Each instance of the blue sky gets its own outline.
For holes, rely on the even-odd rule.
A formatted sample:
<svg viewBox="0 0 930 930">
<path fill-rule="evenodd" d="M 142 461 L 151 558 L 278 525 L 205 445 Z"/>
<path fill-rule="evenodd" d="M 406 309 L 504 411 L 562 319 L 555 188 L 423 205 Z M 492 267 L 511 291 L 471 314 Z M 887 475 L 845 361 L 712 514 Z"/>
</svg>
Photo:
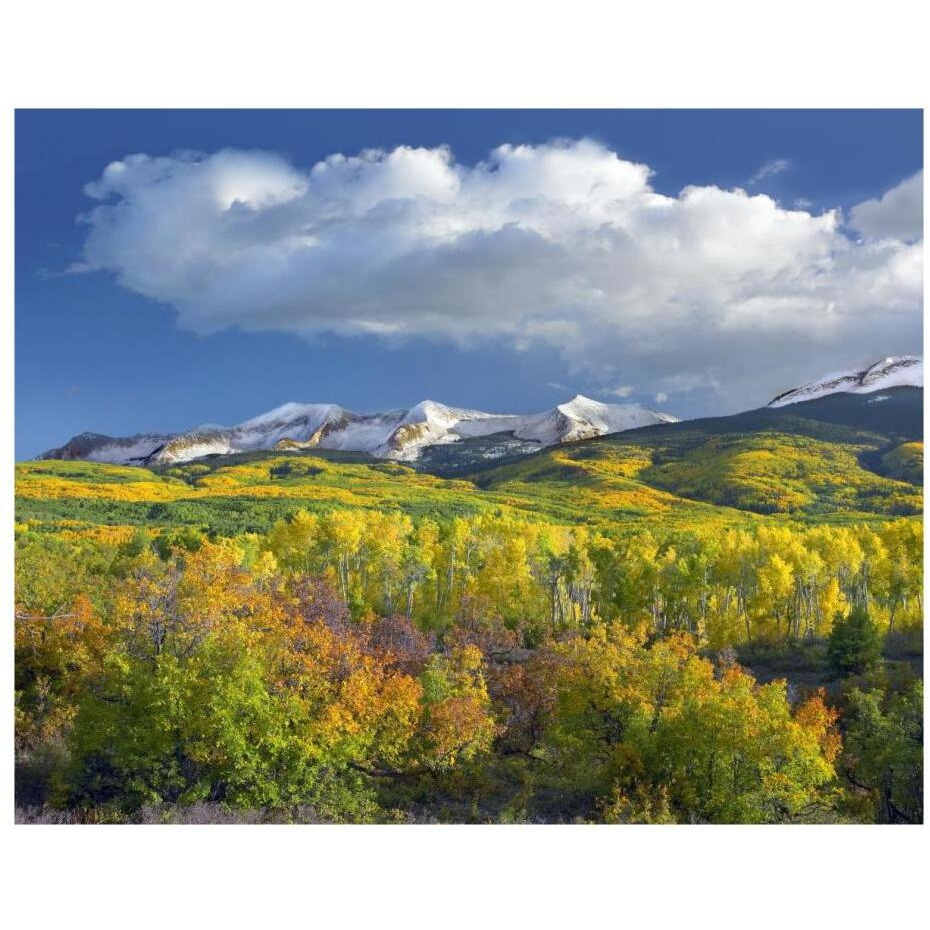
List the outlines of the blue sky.
<svg viewBox="0 0 930 930">
<path fill-rule="evenodd" d="M 428 397 L 460 406 L 515 412 L 542 409 L 579 392 L 614 402 L 640 401 L 687 417 L 760 403 L 789 379 L 895 352 L 920 352 L 920 308 L 914 300 L 914 235 L 900 229 L 905 192 L 854 214 L 856 205 L 879 199 L 922 169 L 922 125 L 919 111 L 48 111 L 18 111 L 16 122 L 16 455 L 27 458 L 84 430 L 120 435 L 240 421 L 286 401 L 335 402 L 360 411 L 407 405 Z M 273 152 L 272 167 L 245 155 L 234 171 L 303 186 L 309 167 L 335 153 L 449 146 L 456 173 L 466 173 L 502 144 L 529 147 L 501 157 L 494 170 L 473 178 L 470 195 L 428 194 L 415 222 L 446 223 L 460 211 L 467 232 L 440 253 L 417 237 L 386 275 L 382 250 L 390 239 L 409 241 L 411 216 L 360 226 L 356 178 L 340 181 L 340 236 L 324 244 L 352 284 L 343 295 L 351 325 L 341 322 L 338 284 L 322 292 L 305 266 L 273 274 L 285 240 L 276 232 L 244 254 L 226 314 L 221 283 L 200 286 L 215 270 L 216 256 L 166 271 L 179 252 L 207 240 L 225 250 L 226 220 L 184 213 L 177 200 L 164 199 L 168 238 L 140 203 L 155 204 L 170 185 L 156 186 L 139 166 L 131 189 L 103 179 L 96 202 L 83 191 L 108 165 L 135 153 L 167 157 L 179 151 Z M 767 194 L 778 209 L 751 213 L 745 199 L 691 199 L 687 216 L 665 231 L 641 217 L 627 229 L 618 218 L 604 256 L 593 258 L 588 243 L 601 232 L 600 203 L 562 203 L 558 226 L 547 210 L 508 207 L 493 230 L 483 192 L 510 177 L 526 203 L 536 182 L 555 198 L 575 165 L 623 185 L 636 174 L 613 171 L 628 162 L 649 166 L 648 191 L 634 190 L 638 210 L 655 191 L 677 211 L 683 187 Z M 744 265 L 721 265 L 726 295 L 687 265 L 642 262 L 672 238 L 714 261 L 721 250 Z M 501 309 L 470 326 L 467 294 L 484 295 L 500 280 Z M 163 170 L 191 185 L 222 164 L 201 160 L 195 176 L 182 156 Z M 379 211 L 388 209 L 384 163 L 377 156 L 363 165 L 377 184 Z M 902 279 L 887 294 L 861 284 L 872 270 L 886 282 L 889 268 Z M 550 302 L 542 292 L 550 269 L 559 286 L 570 277 L 578 286 Z M 87 225 L 77 219 L 97 204 L 107 210 L 121 201 L 130 207 Z M 792 260 L 812 270 L 802 289 L 786 284 Z M 544 160 L 547 143 L 563 139 L 572 162 Z M 273 204 L 232 203 L 228 209 L 272 215 L 281 198 Z M 835 208 L 848 218 L 839 234 L 817 217 Z M 293 196 L 305 228 L 317 203 Z M 844 246 L 880 234 L 895 245 Z M 786 257 L 770 269 L 763 258 L 781 248 Z M 581 210 L 589 219 L 558 234 Z M 811 219 L 796 222 L 781 211 L 804 211 Z M 383 334 L 394 313 L 403 331 Z M 807 339 L 804 324 L 823 308 Z M 100 270 L 64 273 L 82 263 Z M 432 171 L 424 155 L 414 170 Z"/>
</svg>

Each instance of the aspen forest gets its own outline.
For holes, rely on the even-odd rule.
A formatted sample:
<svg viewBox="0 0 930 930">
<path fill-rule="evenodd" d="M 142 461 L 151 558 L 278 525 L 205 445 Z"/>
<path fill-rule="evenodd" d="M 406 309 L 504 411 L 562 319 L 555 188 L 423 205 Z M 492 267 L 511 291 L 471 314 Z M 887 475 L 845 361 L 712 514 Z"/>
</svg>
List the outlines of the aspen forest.
<svg viewBox="0 0 930 930">
<path fill-rule="evenodd" d="M 86 822 L 576 822 L 640 823 L 919 822 L 922 818 L 922 682 L 915 657 L 922 655 L 922 523 L 911 518 L 847 525 L 599 528 L 560 525 L 506 513 L 438 519 L 395 511 L 345 508 L 319 513 L 298 510 L 261 532 L 215 537 L 194 528 L 17 525 L 16 686 L 17 793 L 23 818 Z"/>
</svg>

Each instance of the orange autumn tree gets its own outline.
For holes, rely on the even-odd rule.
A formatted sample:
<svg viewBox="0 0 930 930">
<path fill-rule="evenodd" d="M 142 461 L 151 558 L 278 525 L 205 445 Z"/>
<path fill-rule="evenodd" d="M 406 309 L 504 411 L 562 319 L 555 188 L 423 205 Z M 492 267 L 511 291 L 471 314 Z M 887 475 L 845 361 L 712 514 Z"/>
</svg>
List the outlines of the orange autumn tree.
<svg viewBox="0 0 930 930">
<path fill-rule="evenodd" d="M 72 802 L 111 803 L 130 810 L 142 804 L 212 800 L 243 806 L 275 807 L 311 802 L 332 819 L 366 819 L 377 816 L 377 779 L 441 769 L 487 748 L 495 732 L 480 670 L 481 654 L 476 648 L 455 651 L 441 662 L 405 664 L 403 655 L 377 644 L 377 629 L 351 621 L 343 603 L 319 583 L 275 577 L 266 557 L 245 568 L 241 548 L 223 541 L 162 563 L 150 555 L 141 555 L 114 602 L 111 646 L 81 695 L 73 739 Z"/>
<path fill-rule="evenodd" d="M 108 630 L 86 595 L 78 594 L 70 605 L 61 607 L 53 613 L 33 612 L 23 604 L 17 607 L 15 619 L 16 721 L 16 742 L 19 749 L 32 749 L 64 734 L 74 714 L 77 694 L 89 675 L 99 668 L 107 644 Z"/>
</svg>

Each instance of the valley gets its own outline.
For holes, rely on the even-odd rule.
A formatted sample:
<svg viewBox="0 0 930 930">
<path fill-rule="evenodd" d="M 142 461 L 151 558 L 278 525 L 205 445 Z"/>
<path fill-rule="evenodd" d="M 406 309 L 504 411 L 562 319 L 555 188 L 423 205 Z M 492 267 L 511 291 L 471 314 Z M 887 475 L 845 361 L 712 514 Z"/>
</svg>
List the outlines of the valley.
<svg viewBox="0 0 930 930">
<path fill-rule="evenodd" d="M 76 440 L 46 457 L 16 464 L 18 819 L 109 822 L 806 822 L 915 822 L 923 819 L 916 709 L 922 699 L 923 396 L 918 385 L 879 383 L 877 393 L 833 390 L 850 380 L 833 376 L 800 392 L 797 399 L 742 413 L 677 422 L 652 416 L 647 425 L 584 402 L 533 422 L 548 443 L 526 439 L 529 427 L 429 409 L 422 420 L 397 423 L 363 449 L 331 448 L 294 430 L 296 421 L 322 435 L 304 410 L 269 418 L 252 438 L 192 439 Z M 116 450 L 132 464 L 93 460 Z"/>
</svg>

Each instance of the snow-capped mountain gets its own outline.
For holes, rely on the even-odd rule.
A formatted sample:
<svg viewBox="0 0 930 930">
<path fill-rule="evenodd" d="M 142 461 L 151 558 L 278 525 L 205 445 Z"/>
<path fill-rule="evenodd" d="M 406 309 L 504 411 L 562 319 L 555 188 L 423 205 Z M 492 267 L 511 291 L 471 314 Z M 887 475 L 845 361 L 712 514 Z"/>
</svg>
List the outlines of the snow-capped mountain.
<svg viewBox="0 0 930 930">
<path fill-rule="evenodd" d="M 677 422 L 676 416 L 655 412 L 637 404 L 606 404 L 578 395 L 568 402 L 538 414 L 522 415 L 495 414 L 450 407 L 427 399 L 411 408 L 368 414 L 355 413 L 331 404 L 305 404 L 289 403 L 232 427 L 205 425 L 180 434 L 140 434 L 127 438 L 114 438 L 92 433 L 82 433 L 60 448 L 44 453 L 41 458 L 80 459 L 117 464 L 175 464 L 210 455 L 266 450 L 284 451 L 315 448 L 368 453 L 377 457 L 414 462 L 425 448 L 504 433 L 522 441 L 524 449 L 540 448 L 654 424 Z"/>
<path fill-rule="evenodd" d="M 649 425 L 678 422 L 678 418 L 666 413 L 658 413 L 636 404 L 605 404 L 577 394 L 573 399 L 541 414 L 520 418 L 523 422 L 514 432 L 515 438 L 538 442 L 544 446 L 590 438 Z"/>
<path fill-rule="evenodd" d="M 923 361 L 921 357 L 909 356 L 889 356 L 861 371 L 852 370 L 833 373 L 778 395 L 767 405 L 774 408 L 810 400 L 837 393 L 867 394 L 896 387 L 923 387 Z"/>
</svg>

